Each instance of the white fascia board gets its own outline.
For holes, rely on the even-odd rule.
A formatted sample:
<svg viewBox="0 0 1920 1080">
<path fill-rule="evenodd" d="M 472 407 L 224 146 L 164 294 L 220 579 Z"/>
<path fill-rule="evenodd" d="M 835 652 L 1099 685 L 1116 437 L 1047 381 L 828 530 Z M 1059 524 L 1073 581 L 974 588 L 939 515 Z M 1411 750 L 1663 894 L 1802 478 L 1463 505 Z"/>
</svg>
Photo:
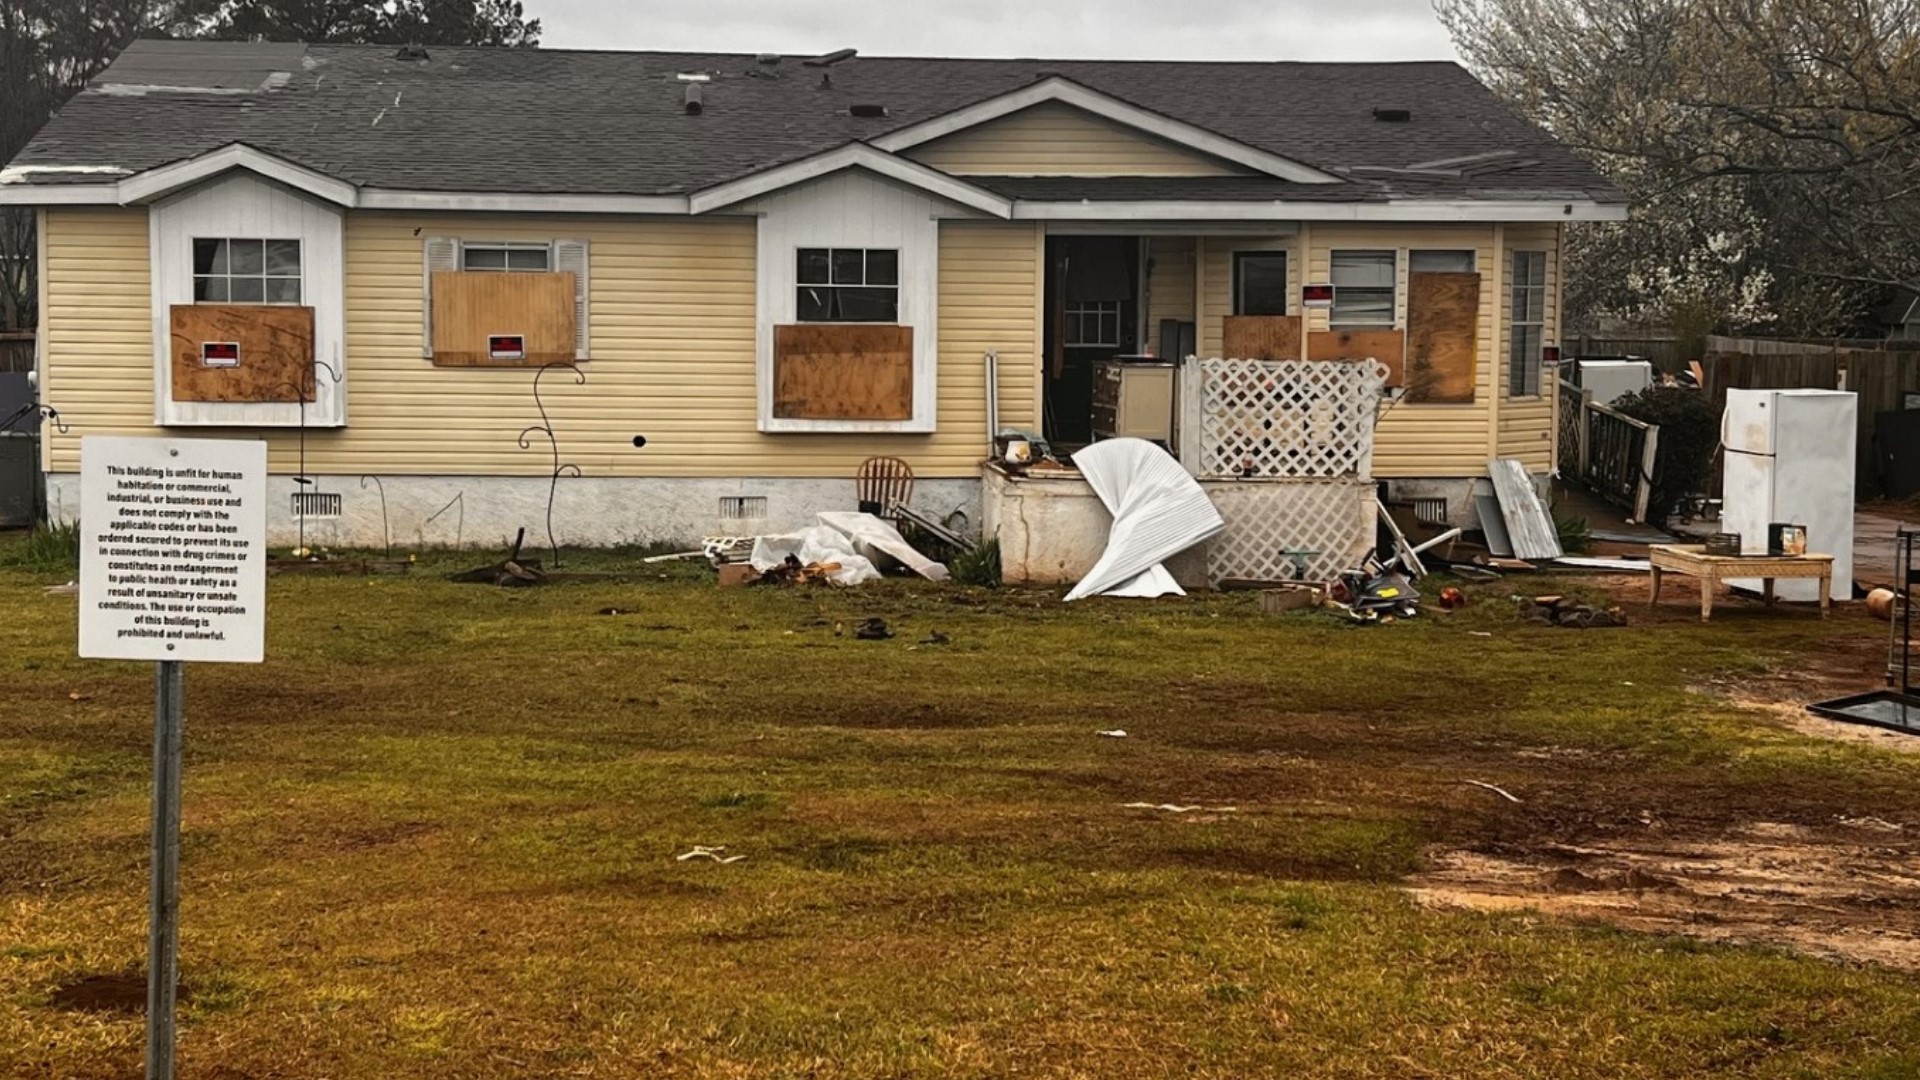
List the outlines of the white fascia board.
<svg viewBox="0 0 1920 1080">
<path fill-rule="evenodd" d="M 8 183 L 0 186 L 0 206 L 112 205 L 120 205 L 117 183 L 36 184 L 32 183 Z"/>
<path fill-rule="evenodd" d="M 842 147 L 695 192 L 689 199 L 690 212 L 697 215 L 731 206 L 749 199 L 850 168 L 862 168 L 952 202 L 1004 219 L 1012 214 L 1013 201 L 942 172 L 877 149 L 865 143 L 850 143 Z"/>
<path fill-rule="evenodd" d="M 351 208 L 358 204 L 358 188 L 352 184 L 303 167 L 238 142 L 208 153 L 145 171 L 121 180 L 118 185 L 120 201 L 127 204 L 150 202 L 233 169 L 242 168 L 340 207 Z"/>
<path fill-rule="evenodd" d="M 1056 75 L 1030 85 L 869 140 L 871 146 L 895 153 L 1043 103 L 1060 102 L 1214 157 L 1244 165 L 1259 172 L 1301 183 L 1341 183 L 1340 178 L 1301 163 L 1115 98 Z"/>
<path fill-rule="evenodd" d="M 437 211 L 600 214 L 650 214 L 684 216 L 690 213 L 687 196 L 657 196 L 419 191 L 366 188 L 360 190 L 358 209 Z"/>
<path fill-rule="evenodd" d="M 1401 201 L 1366 203 L 1290 201 L 1031 201 L 1016 201 L 1012 217 L 1017 220 L 1088 221 L 1255 221 L 1278 220 L 1372 222 L 1546 222 L 1627 220 L 1627 207 L 1583 201 Z"/>
</svg>

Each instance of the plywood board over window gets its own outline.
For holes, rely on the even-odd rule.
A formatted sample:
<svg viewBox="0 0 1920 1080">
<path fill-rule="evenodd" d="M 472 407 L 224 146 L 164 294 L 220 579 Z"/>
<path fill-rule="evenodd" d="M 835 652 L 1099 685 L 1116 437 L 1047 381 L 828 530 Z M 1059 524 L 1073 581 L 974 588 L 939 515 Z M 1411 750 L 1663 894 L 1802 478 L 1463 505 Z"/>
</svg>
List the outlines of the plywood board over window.
<svg viewBox="0 0 1920 1080">
<path fill-rule="evenodd" d="M 314 343 L 315 317 L 313 308 L 287 305 L 242 305 L 182 304 L 170 306 L 171 398 L 179 402 L 294 402 L 315 400 Z M 206 363 L 204 347 L 208 342 L 238 347 L 230 362 L 214 366 Z"/>
<path fill-rule="evenodd" d="M 542 273 L 434 271 L 431 280 L 433 359 L 434 366 L 481 366 L 526 367 L 576 359 L 576 276 L 571 272 Z M 490 354 L 489 337 L 516 336 L 524 341 L 524 354 L 521 358 L 497 359 Z"/>
<path fill-rule="evenodd" d="M 774 327 L 773 416 L 784 419 L 901 420 L 913 416 L 913 327 L 877 324 L 805 324 Z"/>
<path fill-rule="evenodd" d="M 1480 294 L 1480 275 L 1472 272 L 1414 272 L 1409 275 L 1407 310 L 1406 402 L 1411 403 L 1470 403 L 1474 401 L 1478 351 L 1477 336 Z"/>
<path fill-rule="evenodd" d="M 1226 358 L 1276 361 L 1301 359 L 1301 318 L 1297 316 L 1274 316 L 1232 315 L 1223 319 L 1223 351 Z"/>
<path fill-rule="evenodd" d="M 1403 386 L 1405 337 L 1401 331 L 1393 329 L 1375 330 L 1337 330 L 1308 333 L 1307 359 L 1313 361 L 1375 358 L 1389 368 L 1387 386 Z"/>
</svg>

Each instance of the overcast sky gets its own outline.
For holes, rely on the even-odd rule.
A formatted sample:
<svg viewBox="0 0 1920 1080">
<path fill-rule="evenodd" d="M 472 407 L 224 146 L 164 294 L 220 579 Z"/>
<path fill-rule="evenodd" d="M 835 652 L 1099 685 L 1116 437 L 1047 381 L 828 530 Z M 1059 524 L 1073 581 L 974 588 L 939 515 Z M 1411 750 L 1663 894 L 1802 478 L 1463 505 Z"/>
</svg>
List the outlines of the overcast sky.
<svg viewBox="0 0 1920 1080">
<path fill-rule="evenodd" d="M 1352 60 L 1453 59 L 1455 53 L 1426 0 L 962 0 L 523 0 L 527 14 L 543 20 L 542 43 L 548 47 L 760 52 L 806 55 L 852 46 L 867 54 L 1077 58 Z"/>
</svg>

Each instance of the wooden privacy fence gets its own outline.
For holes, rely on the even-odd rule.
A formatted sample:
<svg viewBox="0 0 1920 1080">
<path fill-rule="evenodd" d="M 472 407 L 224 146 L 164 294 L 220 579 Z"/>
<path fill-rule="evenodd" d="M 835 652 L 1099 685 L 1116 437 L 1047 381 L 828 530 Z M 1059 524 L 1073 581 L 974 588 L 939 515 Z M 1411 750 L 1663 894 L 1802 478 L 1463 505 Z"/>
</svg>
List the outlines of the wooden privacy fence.
<svg viewBox="0 0 1920 1080">
<path fill-rule="evenodd" d="M 1560 388 L 1559 462 L 1563 475 L 1569 473 L 1598 495 L 1625 510 L 1636 523 L 1646 519 L 1659 443 L 1660 427 L 1625 415 L 1606 405 L 1593 402 L 1591 391 L 1562 382 Z"/>
<path fill-rule="evenodd" d="M 1909 350 L 1821 345 L 1797 342 L 1710 337 L 1703 362 L 1704 386 L 1717 413 L 1724 409 L 1727 389 L 1820 389 L 1852 391 L 1858 395 L 1856 493 L 1864 497 L 1883 493 L 1875 441 L 1877 413 L 1905 410 L 1905 394 L 1920 391 L 1920 354 Z M 1716 469 L 1711 480 L 1717 494 L 1720 478 Z"/>
</svg>

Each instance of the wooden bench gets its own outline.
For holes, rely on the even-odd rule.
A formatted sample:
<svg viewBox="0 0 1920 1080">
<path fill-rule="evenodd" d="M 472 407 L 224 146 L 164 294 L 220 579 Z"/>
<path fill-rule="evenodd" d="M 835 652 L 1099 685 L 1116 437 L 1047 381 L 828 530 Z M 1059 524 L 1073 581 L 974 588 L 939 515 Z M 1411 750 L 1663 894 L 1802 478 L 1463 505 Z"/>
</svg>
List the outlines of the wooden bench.
<svg viewBox="0 0 1920 1080">
<path fill-rule="evenodd" d="M 1701 545 L 1652 545 L 1649 549 L 1651 568 L 1650 607 L 1659 601 L 1664 572 L 1678 573 L 1700 579 L 1701 621 L 1710 620 L 1717 586 L 1730 579 L 1762 578 L 1764 602 L 1770 606 L 1775 602 L 1774 581 L 1780 578 L 1817 578 L 1819 583 L 1820 608 L 1823 618 L 1829 611 L 1834 556 L 1825 554 L 1810 554 L 1795 556 L 1727 556 L 1706 554 Z"/>
</svg>

